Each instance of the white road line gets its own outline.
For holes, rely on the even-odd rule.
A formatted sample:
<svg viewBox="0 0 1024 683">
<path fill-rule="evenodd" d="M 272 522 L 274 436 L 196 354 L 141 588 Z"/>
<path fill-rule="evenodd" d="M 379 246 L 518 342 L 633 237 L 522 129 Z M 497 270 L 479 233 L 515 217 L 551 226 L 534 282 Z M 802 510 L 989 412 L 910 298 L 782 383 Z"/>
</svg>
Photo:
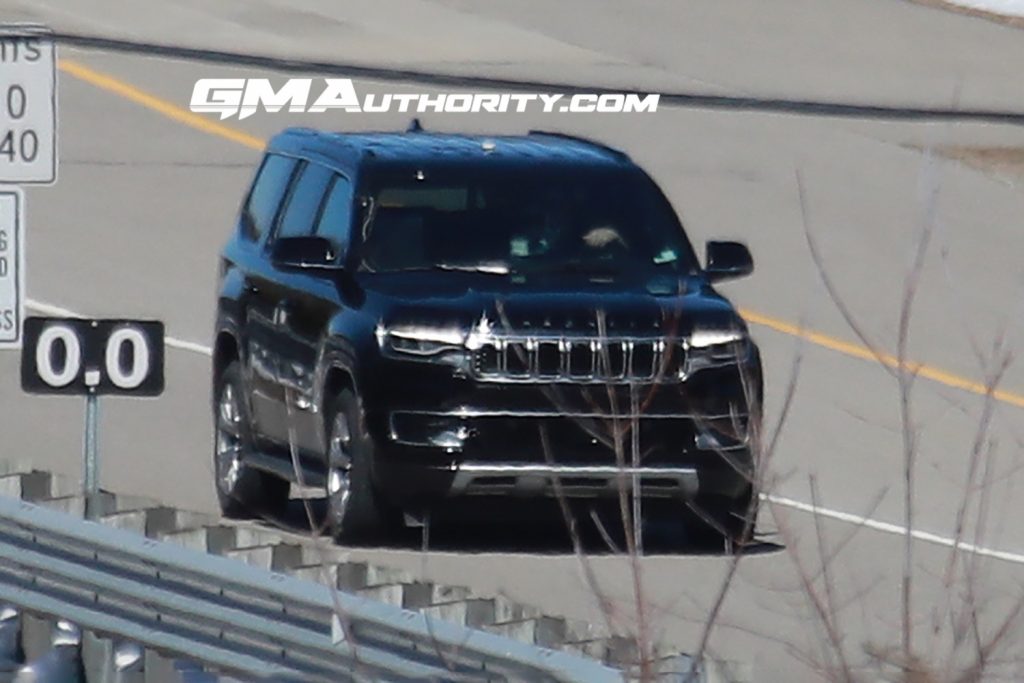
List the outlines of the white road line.
<svg viewBox="0 0 1024 683">
<path fill-rule="evenodd" d="M 793 499 L 762 493 L 762 499 L 774 504 L 860 526 L 881 532 L 901 536 L 907 535 L 906 527 L 853 514 L 812 505 Z M 1024 554 L 992 549 L 964 542 L 957 543 L 955 539 L 920 530 L 911 530 L 911 536 L 917 540 L 951 548 L 955 545 L 962 551 L 1024 565 Z M 66 317 L 86 317 L 78 313 L 62 307 L 31 299 L 26 299 L 26 307 L 46 315 Z M 165 336 L 165 344 L 170 347 L 205 355 L 212 356 L 212 348 L 198 343 Z"/>
<path fill-rule="evenodd" d="M 902 536 L 907 535 L 907 527 L 875 520 L 858 515 L 829 509 L 788 498 L 762 493 L 761 498 L 771 503 L 845 522 L 886 533 Z M 950 548 L 957 546 L 961 551 L 1024 565 L 1024 554 L 992 549 L 962 541 L 957 543 L 955 539 L 916 529 L 910 531 L 910 535 L 917 540 Z"/>
<path fill-rule="evenodd" d="M 68 309 L 51 304 L 31 299 L 25 299 L 26 307 L 44 315 L 61 317 L 82 318 L 86 316 Z M 165 335 L 165 346 L 201 354 L 212 357 L 212 348 L 202 344 L 172 337 Z"/>
</svg>

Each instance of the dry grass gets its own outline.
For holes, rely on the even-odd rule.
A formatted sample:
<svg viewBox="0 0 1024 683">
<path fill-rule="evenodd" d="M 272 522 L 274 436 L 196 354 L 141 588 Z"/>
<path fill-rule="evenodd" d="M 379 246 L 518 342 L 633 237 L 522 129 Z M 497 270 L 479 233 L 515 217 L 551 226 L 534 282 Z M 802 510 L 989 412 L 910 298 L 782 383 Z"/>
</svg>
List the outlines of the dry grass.
<svg viewBox="0 0 1024 683">
<path fill-rule="evenodd" d="M 997 147 L 955 146 L 945 146 L 935 149 L 936 153 L 944 157 L 985 173 L 1012 180 L 1018 180 L 1024 177 L 1024 148 L 1004 146 Z"/>
<path fill-rule="evenodd" d="M 1017 28 L 1024 28 L 1024 18 L 1008 16 L 988 11 L 966 7 L 943 0 L 910 0 L 910 2 L 926 6 L 950 11 L 967 16 L 979 18 Z"/>
</svg>

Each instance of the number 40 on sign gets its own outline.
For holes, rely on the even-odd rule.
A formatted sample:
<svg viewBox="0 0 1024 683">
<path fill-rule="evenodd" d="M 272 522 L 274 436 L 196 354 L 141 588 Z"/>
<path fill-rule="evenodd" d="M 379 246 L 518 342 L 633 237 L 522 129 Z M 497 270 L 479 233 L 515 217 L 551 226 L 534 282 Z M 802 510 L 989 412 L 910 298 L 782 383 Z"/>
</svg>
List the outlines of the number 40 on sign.
<svg viewBox="0 0 1024 683">
<path fill-rule="evenodd" d="M 56 112 L 56 53 L 53 40 L 46 28 L 32 25 L 0 24 L 0 183 L 52 183 L 56 181 L 57 159 Z"/>
</svg>

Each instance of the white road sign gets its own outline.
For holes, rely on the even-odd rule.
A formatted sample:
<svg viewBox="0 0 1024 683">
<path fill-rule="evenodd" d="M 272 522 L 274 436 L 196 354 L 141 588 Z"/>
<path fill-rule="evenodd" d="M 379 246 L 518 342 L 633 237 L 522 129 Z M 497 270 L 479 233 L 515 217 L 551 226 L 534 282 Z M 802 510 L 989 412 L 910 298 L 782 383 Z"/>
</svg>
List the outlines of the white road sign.
<svg viewBox="0 0 1024 683">
<path fill-rule="evenodd" d="M 56 179 L 57 160 L 56 141 L 56 94 L 55 47 L 45 28 L 29 25 L 0 25 L 0 183 L 53 183 Z"/>
<path fill-rule="evenodd" d="M 17 188 L 0 188 L 0 348 L 20 348 L 24 314 L 25 279 L 24 273 L 24 199 L 22 191 Z"/>
</svg>

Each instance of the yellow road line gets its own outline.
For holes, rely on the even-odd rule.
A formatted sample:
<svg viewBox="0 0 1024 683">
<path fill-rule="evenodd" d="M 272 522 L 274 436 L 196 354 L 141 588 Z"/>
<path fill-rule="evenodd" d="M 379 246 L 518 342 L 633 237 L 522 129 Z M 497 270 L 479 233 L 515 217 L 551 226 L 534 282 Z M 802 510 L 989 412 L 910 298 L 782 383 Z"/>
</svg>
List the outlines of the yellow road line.
<svg viewBox="0 0 1024 683">
<path fill-rule="evenodd" d="M 740 309 L 741 316 L 750 323 L 766 327 L 778 332 L 803 339 L 818 346 L 860 359 L 883 364 L 894 369 L 900 365 L 897 357 L 884 353 L 878 356 L 865 346 L 846 341 L 746 309 Z M 984 384 L 926 364 L 907 360 L 903 363 L 903 367 L 927 379 L 958 389 L 981 395 L 989 394 L 989 388 Z M 1024 395 L 996 388 L 992 393 L 994 399 L 1019 407 L 1024 407 Z"/>
<path fill-rule="evenodd" d="M 145 92 L 112 76 L 99 72 L 73 60 L 61 59 L 58 68 L 64 73 L 159 113 L 185 126 L 232 141 L 255 150 L 263 150 L 266 142 L 260 138 L 194 113 L 176 104 Z M 880 363 L 893 368 L 899 365 L 896 357 L 884 353 L 880 358 L 865 346 L 843 340 L 746 309 L 741 309 L 740 313 L 750 323 L 805 340 L 818 346 L 860 359 Z M 951 387 L 980 395 L 989 394 L 989 388 L 983 383 L 968 379 L 926 364 L 907 361 L 903 366 L 914 371 L 920 376 Z M 1004 390 L 997 390 L 992 393 L 994 399 L 1019 407 L 1024 407 L 1024 395 Z"/>
<path fill-rule="evenodd" d="M 72 60 L 60 59 L 58 68 L 64 73 L 159 113 L 177 122 L 206 133 L 224 138 L 255 150 L 262 150 L 265 146 L 264 140 L 192 112 L 164 99 L 144 92 L 112 76 L 101 73 Z"/>
</svg>

